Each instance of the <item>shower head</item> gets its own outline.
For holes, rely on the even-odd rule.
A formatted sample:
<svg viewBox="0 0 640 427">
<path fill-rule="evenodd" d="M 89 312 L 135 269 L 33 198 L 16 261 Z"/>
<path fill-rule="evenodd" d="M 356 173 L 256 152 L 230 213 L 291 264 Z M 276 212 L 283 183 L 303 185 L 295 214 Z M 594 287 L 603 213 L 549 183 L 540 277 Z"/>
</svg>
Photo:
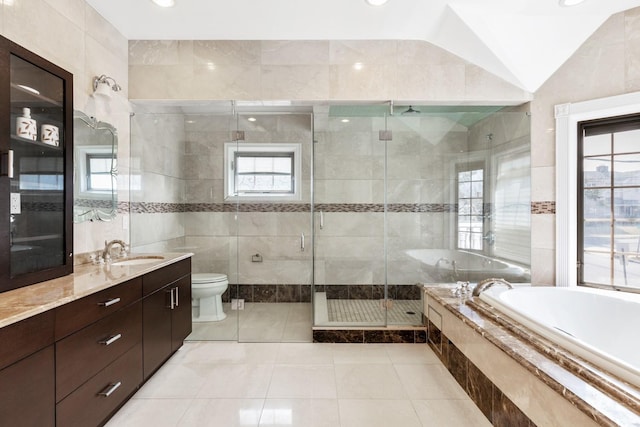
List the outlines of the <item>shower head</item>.
<svg viewBox="0 0 640 427">
<path fill-rule="evenodd" d="M 403 115 L 407 115 L 418 114 L 421 112 L 418 110 L 413 109 L 411 105 L 410 105 L 408 109 L 400 114 Z"/>
</svg>

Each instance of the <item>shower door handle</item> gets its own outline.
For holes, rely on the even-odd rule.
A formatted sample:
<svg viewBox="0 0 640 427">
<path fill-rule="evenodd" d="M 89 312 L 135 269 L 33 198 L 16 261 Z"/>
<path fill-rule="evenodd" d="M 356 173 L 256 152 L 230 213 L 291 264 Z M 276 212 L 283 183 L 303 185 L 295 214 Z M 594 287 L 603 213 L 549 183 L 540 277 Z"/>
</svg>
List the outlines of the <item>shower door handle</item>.
<svg viewBox="0 0 640 427">
<path fill-rule="evenodd" d="M 322 210 L 321 209 L 319 213 L 320 217 L 320 221 L 319 228 L 322 229 L 324 228 L 324 215 Z"/>
<path fill-rule="evenodd" d="M 303 253 L 305 250 L 305 237 L 304 233 L 301 233 L 300 242 L 300 248 Z"/>
</svg>

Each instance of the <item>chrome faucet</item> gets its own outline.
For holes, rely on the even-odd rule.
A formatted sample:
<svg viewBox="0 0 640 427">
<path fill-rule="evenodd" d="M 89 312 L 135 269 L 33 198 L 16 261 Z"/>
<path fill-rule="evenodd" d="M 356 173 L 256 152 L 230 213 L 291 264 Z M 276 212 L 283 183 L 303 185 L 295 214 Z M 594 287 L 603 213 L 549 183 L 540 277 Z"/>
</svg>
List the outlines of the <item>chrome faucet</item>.
<svg viewBox="0 0 640 427">
<path fill-rule="evenodd" d="M 109 242 L 108 243 L 105 239 L 105 247 L 102 254 L 102 258 L 106 261 L 108 261 L 111 257 L 111 250 L 113 246 L 113 245 L 117 244 L 121 246 L 121 251 L 126 253 L 126 243 L 122 240 L 117 239 Z"/>
<path fill-rule="evenodd" d="M 472 296 L 476 297 L 480 295 L 480 293 L 491 287 L 496 284 L 502 284 L 506 285 L 509 289 L 513 289 L 513 286 L 509 282 L 502 278 L 489 278 L 481 281 L 477 283 L 473 290 Z"/>
</svg>

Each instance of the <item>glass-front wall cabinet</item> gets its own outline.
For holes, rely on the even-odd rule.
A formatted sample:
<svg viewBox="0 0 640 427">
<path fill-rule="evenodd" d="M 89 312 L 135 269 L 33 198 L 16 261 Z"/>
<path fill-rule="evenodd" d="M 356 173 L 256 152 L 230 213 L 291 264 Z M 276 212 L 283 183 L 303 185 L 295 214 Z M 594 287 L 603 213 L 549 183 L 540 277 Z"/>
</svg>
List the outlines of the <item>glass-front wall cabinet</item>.
<svg viewBox="0 0 640 427">
<path fill-rule="evenodd" d="M 62 69 L 6 39 L 0 38 L 0 115 L 2 122 L 0 136 L 0 147 L 2 154 L 0 185 L 1 216 L 0 279 L 0 292 L 65 275 L 72 272 L 72 148 L 72 75 Z"/>
</svg>

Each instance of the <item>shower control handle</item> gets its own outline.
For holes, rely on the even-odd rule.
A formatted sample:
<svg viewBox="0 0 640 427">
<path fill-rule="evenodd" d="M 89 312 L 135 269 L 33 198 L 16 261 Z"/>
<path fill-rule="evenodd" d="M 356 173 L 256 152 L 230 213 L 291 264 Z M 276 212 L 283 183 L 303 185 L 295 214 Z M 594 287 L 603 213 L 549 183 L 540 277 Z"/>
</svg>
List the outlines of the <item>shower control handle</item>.
<svg viewBox="0 0 640 427">
<path fill-rule="evenodd" d="M 305 251 L 305 237 L 304 233 L 301 233 L 300 244 L 301 253 Z"/>
</svg>

